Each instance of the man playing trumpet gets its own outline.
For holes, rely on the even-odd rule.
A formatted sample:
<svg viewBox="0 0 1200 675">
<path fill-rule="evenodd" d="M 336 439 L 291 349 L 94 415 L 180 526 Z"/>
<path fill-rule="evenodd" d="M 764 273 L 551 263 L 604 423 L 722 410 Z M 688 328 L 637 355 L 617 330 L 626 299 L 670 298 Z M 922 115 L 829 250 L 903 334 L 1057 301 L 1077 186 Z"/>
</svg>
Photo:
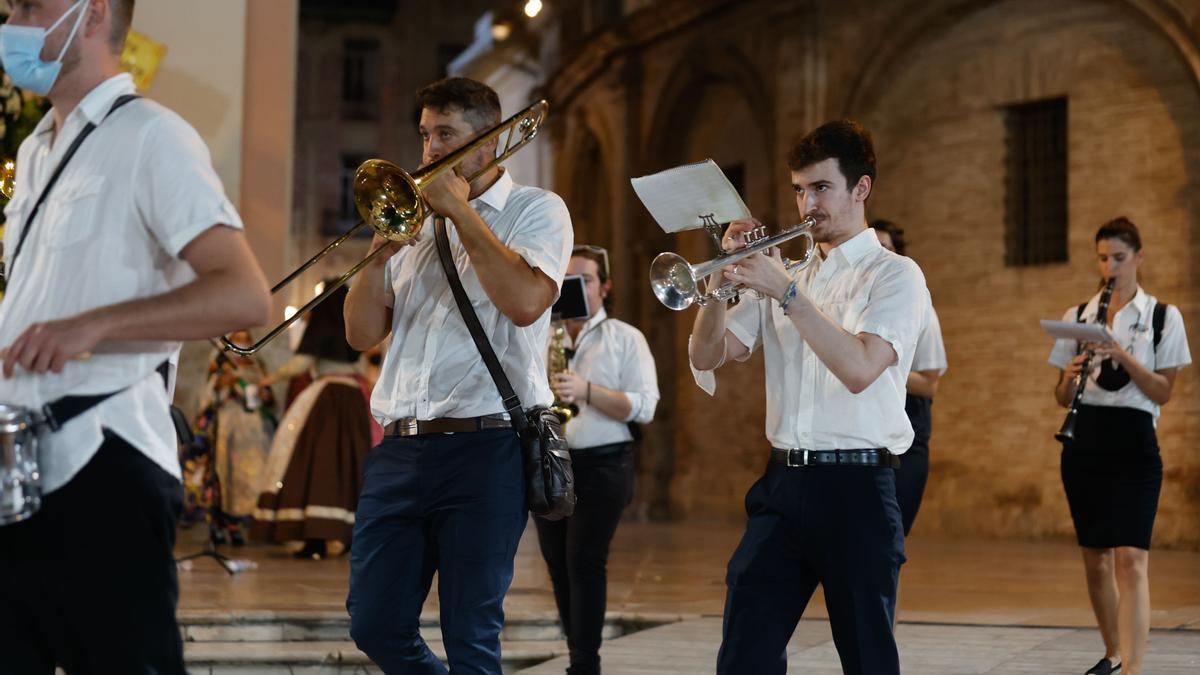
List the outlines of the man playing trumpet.
<svg viewBox="0 0 1200 675">
<path fill-rule="evenodd" d="M 810 232 L 819 246 L 820 258 L 793 276 L 786 271 L 777 250 L 755 254 L 723 270 L 723 278 L 760 292 L 760 301 L 744 301 L 730 311 L 722 302 L 707 303 L 697 314 L 688 353 L 699 383 L 711 393 L 714 385 L 710 371 L 764 349 L 767 393 L 766 433 L 772 447 L 767 470 L 746 495 L 748 526 L 728 565 L 723 641 L 718 657 L 717 673 L 784 673 L 786 668 L 785 648 L 818 582 L 823 586 L 835 644 L 845 673 L 899 674 L 898 654 L 892 631 L 899 566 L 905 561 L 901 518 L 896 499 L 894 467 L 914 436 L 904 409 L 905 383 L 928 300 L 923 276 L 914 262 L 885 250 L 867 226 L 865 208 L 875 177 L 875 159 L 870 134 L 854 121 L 834 121 L 813 130 L 792 149 L 788 161 L 799 214 L 817 219 Z M 744 233 L 761 226 L 755 219 L 732 222 L 721 243 L 726 250 L 737 249 Z"/>
</svg>

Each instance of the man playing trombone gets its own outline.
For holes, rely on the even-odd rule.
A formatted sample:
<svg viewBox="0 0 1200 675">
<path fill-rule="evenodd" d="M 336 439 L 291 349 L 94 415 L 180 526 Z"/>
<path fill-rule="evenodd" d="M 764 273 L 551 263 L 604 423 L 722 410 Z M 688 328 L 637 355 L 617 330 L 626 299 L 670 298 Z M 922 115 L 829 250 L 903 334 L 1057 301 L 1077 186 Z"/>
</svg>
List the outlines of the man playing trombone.
<svg viewBox="0 0 1200 675">
<path fill-rule="evenodd" d="M 766 434 L 772 446 L 767 470 L 746 495 L 748 526 L 729 563 L 722 646 L 718 658 L 718 673 L 784 673 L 786 646 L 818 582 L 823 587 L 834 639 L 845 673 L 899 674 L 898 656 L 892 630 L 899 567 L 905 559 L 901 518 L 896 499 L 894 467 L 914 438 L 904 409 L 905 383 L 928 299 L 923 276 L 913 261 L 886 251 L 866 225 L 865 205 L 874 183 L 875 158 L 869 133 L 853 121 L 835 121 L 816 128 L 793 148 L 788 159 L 799 215 L 816 218 L 810 230 L 821 256 L 797 274 L 788 274 L 776 250 L 752 255 L 724 269 L 723 278 L 758 292 L 763 298 L 727 310 L 724 302 L 709 302 L 698 312 L 688 352 L 699 383 L 712 392 L 712 371 L 728 362 L 744 360 L 756 347 L 764 350 L 767 389 Z M 721 243 L 726 250 L 737 248 L 743 234 L 761 226 L 755 220 L 732 222 Z"/>
<path fill-rule="evenodd" d="M 363 351 L 393 335 L 372 399 L 372 413 L 385 430 L 384 440 L 369 454 L 354 527 L 348 606 L 353 640 L 387 673 L 443 673 L 447 672 L 419 635 L 419 618 L 435 570 L 439 575 L 441 629 L 450 666 L 456 672 L 499 673 L 502 602 L 512 578 L 514 556 L 527 519 L 520 445 L 496 388 L 454 300 L 432 231 L 370 264 L 351 289 L 345 307 L 348 342 Z M 467 154 L 456 172 L 447 172 L 421 190 L 428 207 L 454 224 L 448 233 L 453 262 L 490 343 L 524 406 L 549 405 L 553 400 L 543 362 L 551 308 L 566 270 L 573 240 L 568 211 L 557 194 L 519 184 L 495 161 L 496 139 Z M 500 120 L 499 99 L 488 86 L 463 77 L 433 83 L 417 93 L 424 164 L 429 164 L 493 130 Z M 377 234 L 374 246 L 385 243 Z"/>
</svg>

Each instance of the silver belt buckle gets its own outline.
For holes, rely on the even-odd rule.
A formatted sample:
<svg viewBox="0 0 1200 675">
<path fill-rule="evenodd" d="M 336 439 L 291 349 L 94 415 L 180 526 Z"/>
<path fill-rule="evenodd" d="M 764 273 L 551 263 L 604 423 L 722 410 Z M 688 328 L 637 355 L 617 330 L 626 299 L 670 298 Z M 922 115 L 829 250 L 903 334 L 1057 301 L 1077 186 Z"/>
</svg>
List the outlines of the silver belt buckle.
<svg viewBox="0 0 1200 675">
<path fill-rule="evenodd" d="M 413 436 L 418 434 L 418 420 L 414 417 L 406 417 L 398 421 L 399 436 Z"/>
<path fill-rule="evenodd" d="M 807 466 L 809 458 L 809 449 L 803 449 L 803 453 L 801 461 L 799 464 L 793 462 L 793 450 L 788 450 L 786 457 L 786 466 L 791 468 L 798 467 Z"/>
</svg>

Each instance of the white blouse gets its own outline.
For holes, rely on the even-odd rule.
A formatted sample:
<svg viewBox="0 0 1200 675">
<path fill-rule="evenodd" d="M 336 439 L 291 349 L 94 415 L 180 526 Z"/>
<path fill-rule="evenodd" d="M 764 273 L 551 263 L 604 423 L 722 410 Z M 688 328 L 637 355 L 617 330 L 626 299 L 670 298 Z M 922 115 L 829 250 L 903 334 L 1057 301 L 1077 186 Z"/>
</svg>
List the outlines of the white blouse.
<svg viewBox="0 0 1200 675">
<path fill-rule="evenodd" d="M 572 370 L 588 381 L 612 390 L 624 392 L 632 406 L 626 419 L 613 419 L 579 400 L 580 413 L 563 427 L 570 448 L 577 449 L 632 441 L 627 422 L 645 424 L 651 421 L 660 397 L 654 359 L 642 331 L 627 323 L 608 317 L 602 308 L 585 323 L 574 345 L 576 352 L 569 365 Z"/>
<path fill-rule="evenodd" d="M 927 315 L 927 321 L 922 327 L 916 346 L 911 370 L 916 372 L 932 370 L 938 371 L 939 376 L 944 374 L 948 367 L 947 358 L 939 320 L 934 308 L 930 305 Z"/>
<path fill-rule="evenodd" d="M 1125 349 L 1138 361 L 1152 371 L 1185 366 L 1191 362 L 1182 315 L 1176 306 L 1170 305 L 1167 309 L 1160 343 L 1156 350 L 1153 343 L 1152 314 L 1157 299 L 1149 295 L 1139 286 L 1133 299 L 1117 312 L 1110 328 L 1121 347 Z M 1157 420 L 1160 409 L 1132 380 L 1116 391 L 1108 391 L 1096 383 L 1101 369 L 1099 360 L 1094 360 L 1081 402 L 1089 405 L 1132 408 L 1147 411 Z M 1070 361 L 1078 352 L 1077 340 L 1058 339 L 1047 362 L 1064 370 Z M 1082 316 L 1084 322 L 1096 322 L 1100 292 L 1088 301 Z M 1073 306 L 1064 313 L 1063 321 L 1076 321 L 1078 306 Z"/>
</svg>

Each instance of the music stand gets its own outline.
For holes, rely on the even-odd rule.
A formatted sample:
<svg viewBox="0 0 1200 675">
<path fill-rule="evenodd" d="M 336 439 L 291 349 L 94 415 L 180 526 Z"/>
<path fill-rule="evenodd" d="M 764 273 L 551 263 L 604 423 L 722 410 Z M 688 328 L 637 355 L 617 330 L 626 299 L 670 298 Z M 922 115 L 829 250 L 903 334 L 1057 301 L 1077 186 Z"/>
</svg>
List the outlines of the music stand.
<svg viewBox="0 0 1200 675">
<path fill-rule="evenodd" d="M 222 490 L 221 480 L 216 465 L 216 445 L 219 434 L 219 404 L 214 410 L 211 423 L 208 428 L 209 444 L 208 450 L 209 454 L 208 469 L 217 486 L 216 494 L 213 499 L 213 505 L 205 521 L 210 526 L 210 533 L 205 537 L 205 545 L 201 551 L 174 559 L 177 564 L 195 559 L 207 557 L 214 559 L 228 574 L 233 575 L 240 571 L 232 566 L 232 560 L 217 550 L 217 543 L 212 539 L 211 530 L 214 522 L 219 523 L 223 522 L 221 506 Z M 227 357 L 219 350 L 217 356 L 218 368 L 227 361 Z"/>
</svg>

